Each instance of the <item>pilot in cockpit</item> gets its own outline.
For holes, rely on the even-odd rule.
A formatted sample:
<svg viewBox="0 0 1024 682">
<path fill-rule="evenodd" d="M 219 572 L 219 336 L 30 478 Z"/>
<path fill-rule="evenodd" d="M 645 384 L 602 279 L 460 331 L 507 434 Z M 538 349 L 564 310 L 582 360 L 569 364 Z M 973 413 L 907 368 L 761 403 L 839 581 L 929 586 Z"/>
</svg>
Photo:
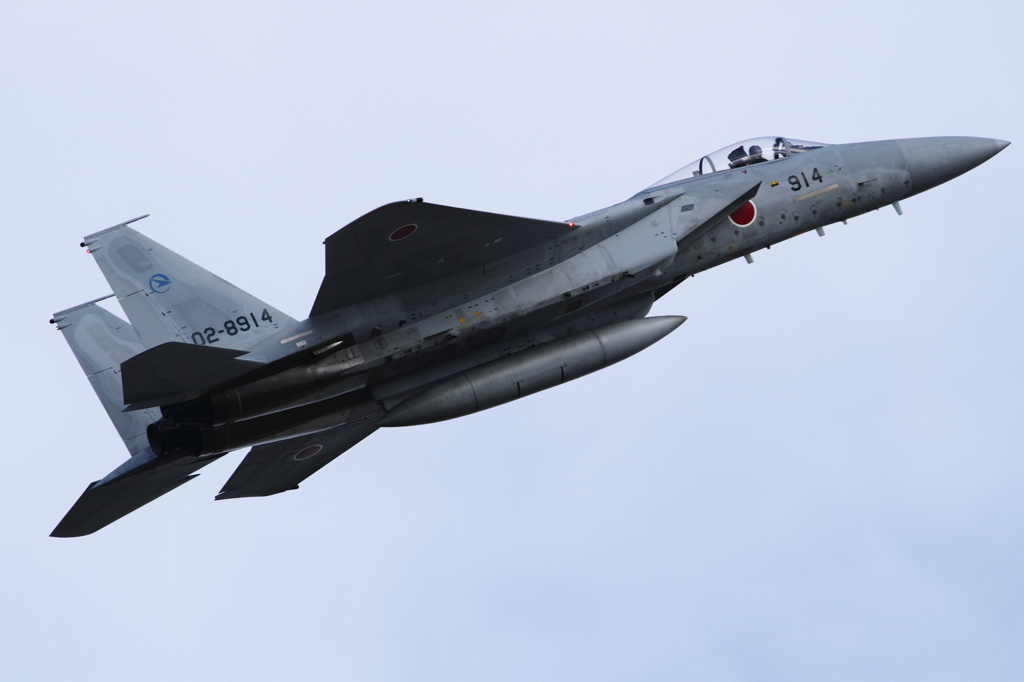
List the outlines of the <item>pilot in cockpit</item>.
<svg viewBox="0 0 1024 682">
<path fill-rule="evenodd" d="M 747 154 L 745 148 L 741 145 L 728 154 L 729 168 L 734 169 L 746 165 Z"/>
<path fill-rule="evenodd" d="M 734 169 L 767 161 L 764 157 L 762 148 L 758 145 L 751 145 L 748 153 L 741 145 L 728 154 L 729 168 Z"/>
<path fill-rule="evenodd" d="M 785 141 L 782 137 L 778 137 L 775 141 L 773 148 L 773 159 L 778 159 L 783 158 L 787 156 L 786 151 L 786 145 Z"/>
</svg>

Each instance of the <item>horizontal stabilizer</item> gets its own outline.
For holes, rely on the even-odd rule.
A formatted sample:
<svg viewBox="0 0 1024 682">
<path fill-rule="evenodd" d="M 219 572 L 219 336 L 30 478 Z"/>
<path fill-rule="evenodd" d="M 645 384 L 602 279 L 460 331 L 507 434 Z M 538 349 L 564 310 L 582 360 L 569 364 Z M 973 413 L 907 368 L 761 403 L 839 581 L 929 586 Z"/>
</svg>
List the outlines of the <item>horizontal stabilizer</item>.
<svg viewBox="0 0 1024 682">
<path fill-rule="evenodd" d="M 148 448 L 133 457 L 106 478 L 90 484 L 77 501 L 51 533 L 51 537 L 78 537 L 91 534 L 189 481 L 197 476 L 194 472 L 220 457 L 223 453 L 202 457 L 187 457 L 168 461 L 157 457 Z"/>
<path fill-rule="evenodd" d="M 215 498 L 219 500 L 232 498 L 268 496 L 298 488 L 299 483 L 315 473 L 377 430 L 379 417 L 351 423 L 320 432 L 263 445 L 252 448 Z"/>
<path fill-rule="evenodd" d="M 262 363 L 236 359 L 247 351 L 177 342 L 167 342 L 132 357 L 121 364 L 124 401 L 135 408 L 152 406 L 172 401 L 184 400 L 196 396 L 204 390 L 258 368 Z"/>
<path fill-rule="evenodd" d="M 436 281 L 452 275 L 475 270 L 482 273 L 484 266 L 565 235 L 576 228 L 572 224 L 496 214 L 432 204 L 419 200 L 387 204 L 359 218 L 325 239 L 325 276 L 310 315 L 315 316 L 412 287 Z"/>
</svg>

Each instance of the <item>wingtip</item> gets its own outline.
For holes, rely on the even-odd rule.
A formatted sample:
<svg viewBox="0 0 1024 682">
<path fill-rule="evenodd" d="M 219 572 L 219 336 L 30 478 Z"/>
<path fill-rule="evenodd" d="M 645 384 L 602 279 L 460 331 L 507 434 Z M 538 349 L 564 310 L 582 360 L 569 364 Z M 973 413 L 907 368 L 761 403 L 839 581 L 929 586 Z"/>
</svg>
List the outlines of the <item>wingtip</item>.
<svg viewBox="0 0 1024 682">
<path fill-rule="evenodd" d="M 96 531 L 91 531 L 87 533 L 63 533 L 59 532 L 59 527 L 53 530 L 49 535 L 49 537 L 58 538 L 67 538 L 84 537 L 91 534 Z"/>
</svg>

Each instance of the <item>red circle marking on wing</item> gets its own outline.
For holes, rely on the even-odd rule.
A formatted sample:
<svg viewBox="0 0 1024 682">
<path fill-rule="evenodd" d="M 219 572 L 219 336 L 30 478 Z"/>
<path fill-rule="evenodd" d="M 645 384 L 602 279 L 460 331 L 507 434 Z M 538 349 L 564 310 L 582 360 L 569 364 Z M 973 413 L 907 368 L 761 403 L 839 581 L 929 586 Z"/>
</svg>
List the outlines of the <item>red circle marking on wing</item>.
<svg viewBox="0 0 1024 682">
<path fill-rule="evenodd" d="M 413 234 L 416 230 L 418 226 L 415 224 L 407 224 L 393 231 L 388 237 L 390 241 L 397 241 L 405 238 Z"/>
<path fill-rule="evenodd" d="M 321 445 L 314 445 L 306 447 L 293 456 L 294 461 L 300 461 L 316 455 L 323 449 Z"/>
</svg>

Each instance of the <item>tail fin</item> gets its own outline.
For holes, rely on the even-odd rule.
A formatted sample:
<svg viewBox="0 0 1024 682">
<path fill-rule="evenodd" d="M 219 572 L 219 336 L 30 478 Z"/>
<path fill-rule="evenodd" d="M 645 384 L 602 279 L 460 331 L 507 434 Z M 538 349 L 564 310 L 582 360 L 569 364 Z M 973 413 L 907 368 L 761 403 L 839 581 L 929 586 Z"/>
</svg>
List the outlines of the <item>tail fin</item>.
<svg viewBox="0 0 1024 682">
<path fill-rule="evenodd" d="M 295 322 L 292 318 L 127 226 L 142 218 L 137 218 L 85 237 L 83 243 L 95 259 L 144 346 L 149 348 L 171 341 L 203 345 L 216 343 L 220 347 L 247 350 L 264 338 Z"/>
<path fill-rule="evenodd" d="M 55 537 L 73 537 L 91 534 L 195 477 L 195 471 L 218 458 L 221 454 L 198 458 L 164 459 L 157 457 L 148 443 L 146 427 L 160 418 L 159 411 L 152 409 L 123 413 L 121 363 L 145 349 L 132 327 L 126 322 L 95 304 L 97 300 L 54 314 L 52 321 L 63 334 L 131 455 L 132 456 L 102 479 L 91 483 L 51 534 Z"/>
<path fill-rule="evenodd" d="M 74 353 L 98 397 L 130 453 L 134 455 L 147 447 L 146 427 L 161 418 L 159 409 L 148 409 L 131 412 L 123 412 L 124 405 L 121 375 L 121 363 L 145 349 L 131 325 L 95 304 L 107 296 L 52 315 L 53 319 Z"/>
</svg>

